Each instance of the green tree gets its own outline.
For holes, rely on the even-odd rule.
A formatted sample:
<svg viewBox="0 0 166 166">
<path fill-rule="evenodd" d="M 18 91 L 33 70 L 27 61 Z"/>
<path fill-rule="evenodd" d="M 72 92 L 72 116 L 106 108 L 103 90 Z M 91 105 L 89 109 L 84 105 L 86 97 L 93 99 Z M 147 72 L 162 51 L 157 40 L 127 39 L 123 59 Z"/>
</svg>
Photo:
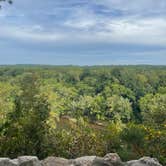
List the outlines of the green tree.
<svg viewBox="0 0 166 166">
<path fill-rule="evenodd" d="M 45 133 L 46 135 L 48 129 L 47 126 L 47 122 L 49 115 L 50 110 L 50 106 L 47 100 L 47 96 L 44 96 L 40 94 L 39 88 L 40 84 L 38 82 L 38 77 L 34 74 L 28 74 L 21 79 L 21 84 L 20 86 L 21 90 L 21 94 L 15 98 L 15 107 L 14 111 L 8 114 L 8 120 L 3 129 L 4 131 L 3 138 L 1 144 L 0 151 L 4 153 L 2 154 L 8 156 L 15 157 L 18 155 L 28 154 L 29 155 L 36 155 L 40 157 L 43 157 L 45 153 L 44 149 L 44 145 Z"/>
<path fill-rule="evenodd" d="M 126 123 L 130 121 L 132 116 L 132 109 L 131 104 L 128 99 L 126 99 L 120 96 L 114 95 L 113 96 L 107 99 L 107 107 L 106 116 L 111 120 L 115 121 L 119 121 L 119 120 L 123 122 L 124 123 Z"/>
<path fill-rule="evenodd" d="M 99 120 L 103 119 L 104 113 L 101 108 L 102 108 L 102 104 L 104 101 L 104 97 L 103 99 L 100 95 L 94 97 L 90 96 L 80 96 L 78 100 L 72 101 L 69 105 L 69 111 L 73 117 L 79 118 L 80 117 L 85 117 L 92 121 Z"/>
<path fill-rule="evenodd" d="M 150 126 L 152 126 L 158 128 L 163 128 L 166 123 L 166 94 L 154 94 L 156 95 L 151 94 L 147 94 L 145 97 L 141 98 L 139 102 L 142 116 L 144 123 Z"/>
<path fill-rule="evenodd" d="M 121 133 L 121 137 L 122 141 L 126 143 L 127 145 L 127 147 L 128 151 L 132 151 L 133 155 L 138 156 L 136 157 L 144 155 L 144 145 L 145 141 L 144 141 L 146 134 L 146 132 L 143 126 L 139 125 L 137 125 L 130 123 L 132 124 L 129 124 L 123 129 Z"/>
<path fill-rule="evenodd" d="M 5 123 L 7 117 L 6 117 L 8 113 L 12 111 L 14 107 L 14 101 L 13 103 L 14 98 L 14 94 L 16 89 L 17 88 L 8 83 L 4 82 L 0 82 L 0 126 Z"/>
<path fill-rule="evenodd" d="M 112 95 L 116 95 L 121 96 L 125 98 L 127 98 L 131 101 L 133 102 L 135 101 L 135 97 L 133 91 L 126 87 L 122 85 L 115 83 L 111 84 L 110 86 L 106 86 L 103 92 L 106 97 L 111 97 Z"/>
</svg>

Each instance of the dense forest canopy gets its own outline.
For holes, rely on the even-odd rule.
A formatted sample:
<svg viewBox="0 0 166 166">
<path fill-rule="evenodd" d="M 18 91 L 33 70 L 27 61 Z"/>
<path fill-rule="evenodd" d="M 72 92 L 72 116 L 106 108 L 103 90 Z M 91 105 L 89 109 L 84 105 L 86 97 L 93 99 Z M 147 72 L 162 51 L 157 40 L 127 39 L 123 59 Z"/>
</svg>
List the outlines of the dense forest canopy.
<svg viewBox="0 0 166 166">
<path fill-rule="evenodd" d="M 0 66 L 0 156 L 14 157 L 25 154 L 32 155 L 36 155 L 43 158 L 49 155 L 54 155 L 64 157 L 77 157 L 83 155 L 102 155 L 108 152 L 118 152 L 124 160 L 134 159 L 144 155 L 156 156 L 162 163 L 166 164 L 166 82 L 166 66 L 91 66 L 93 67 L 66 66 L 15 65 L 17 66 Z"/>
</svg>

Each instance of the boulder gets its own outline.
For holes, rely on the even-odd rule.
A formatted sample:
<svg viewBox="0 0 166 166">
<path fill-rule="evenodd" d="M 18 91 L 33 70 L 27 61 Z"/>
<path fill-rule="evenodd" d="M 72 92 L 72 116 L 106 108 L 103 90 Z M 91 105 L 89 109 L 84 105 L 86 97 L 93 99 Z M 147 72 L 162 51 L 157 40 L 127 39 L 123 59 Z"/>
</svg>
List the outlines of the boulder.
<svg viewBox="0 0 166 166">
<path fill-rule="evenodd" d="M 37 157 L 33 156 L 21 156 L 23 157 L 18 157 L 18 165 L 21 166 L 41 166 L 41 164 Z"/>
<path fill-rule="evenodd" d="M 113 166 L 109 161 L 102 159 L 104 158 L 96 157 L 93 162 L 92 165 L 93 166 Z"/>
<path fill-rule="evenodd" d="M 134 160 L 123 163 L 117 153 L 110 153 L 103 157 L 91 156 L 86 156 L 70 160 L 58 157 L 49 157 L 43 160 L 44 161 L 39 161 L 37 157 L 33 156 L 25 156 L 19 157 L 16 159 L 10 160 L 12 159 L 6 158 L 0 158 L 0 166 L 162 166 L 158 161 L 158 160 L 154 158 L 146 157 L 141 158 L 138 160 Z"/>
<path fill-rule="evenodd" d="M 138 160 L 136 160 L 128 161 L 127 164 L 129 166 L 162 166 L 158 161 L 157 159 L 148 157 L 144 157 Z"/>
<path fill-rule="evenodd" d="M 69 166 L 69 160 L 63 158 L 57 157 L 49 157 L 45 159 L 46 160 L 41 161 L 41 165 L 44 166 Z"/>
<path fill-rule="evenodd" d="M 18 159 L 14 159 L 9 161 L 13 163 L 11 164 L 18 165 L 19 165 L 19 163 Z"/>
<path fill-rule="evenodd" d="M 13 160 L 11 160 L 8 158 L 0 158 L 0 166 L 18 166 L 18 160 L 17 159 Z"/>
<path fill-rule="evenodd" d="M 110 153 L 104 156 L 104 160 L 108 162 L 109 163 L 110 163 L 114 166 L 123 166 L 124 164 L 121 160 L 118 154 L 116 153 Z"/>
<path fill-rule="evenodd" d="M 70 160 L 70 165 L 77 166 L 91 166 L 96 157 L 97 156 L 83 156 L 85 157 L 81 157 L 73 160 Z"/>
</svg>

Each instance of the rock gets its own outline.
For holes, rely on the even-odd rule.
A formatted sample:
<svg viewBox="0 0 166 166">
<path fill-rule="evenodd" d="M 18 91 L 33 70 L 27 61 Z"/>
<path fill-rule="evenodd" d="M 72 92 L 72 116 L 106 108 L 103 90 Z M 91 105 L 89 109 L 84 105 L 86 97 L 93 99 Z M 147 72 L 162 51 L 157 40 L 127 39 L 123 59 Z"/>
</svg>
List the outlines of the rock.
<svg viewBox="0 0 166 166">
<path fill-rule="evenodd" d="M 118 154 L 116 153 L 110 153 L 104 156 L 104 160 L 110 163 L 114 166 L 123 166 L 124 164 L 121 160 Z"/>
<path fill-rule="evenodd" d="M 148 157 L 144 157 L 138 160 L 136 160 L 128 161 L 127 164 L 129 166 L 162 166 L 158 161 L 157 159 Z"/>
<path fill-rule="evenodd" d="M 41 166 L 41 164 L 37 157 L 33 156 L 21 156 L 23 157 L 18 157 L 18 165 L 21 166 Z"/>
<path fill-rule="evenodd" d="M 0 158 L 0 166 L 162 166 L 158 161 L 157 159 L 148 157 L 144 157 L 139 159 L 140 160 L 135 160 L 129 161 L 125 163 L 121 161 L 120 157 L 115 153 L 110 153 L 103 157 L 91 156 L 87 156 L 69 160 L 63 158 L 57 157 L 49 157 L 42 161 L 39 161 L 37 157 L 31 156 L 25 156 L 19 157 L 16 159 L 10 160 L 12 159 L 6 158 Z"/>
<path fill-rule="evenodd" d="M 102 159 L 104 158 L 96 157 L 93 162 L 92 165 L 93 166 L 113 166 L 109 161 Z"/>
<path fill-rule="evenodd" d="M 0 158 L 0 166 L 2 166 L 6 164 L 11 160 L 7 158 Z"/>
<path fill-rule="evenodd" d="M 76 158 L 78 159 L 72 160 L 71 159 L 70 164 L 76 166 L 91 166 L 96 157 L 97 156 L 83 156 L 85 157 Z"/>
<path fill-rule="evenodd" d="M 41 165 L 44 166 L 69 166 L 69 160 L 63 158 L 55 157 L 49 157 L 45 159 L 46 160 L 41 161 Z"/>
<path fill-rule="evenodd" d="M 15 165 L 19 165 L 19 163 L 18 159 L 12 159 L 14 160 L 9 160 Z"/>
<path fill-rule="evenodd" d="M 0 166 L 17 166 L 18 164 L 17 159 L 13 160 L 11 160 L 8 158 L 0 158 Z"/>
<path fill-rule="evenodd" d="M 0 166 L 5 166 L 3 165 L 8 166 L 12 166 L 11 162 L 10 164 L 10 159 L 6 158 L 0 158 Z"/>
</svg>

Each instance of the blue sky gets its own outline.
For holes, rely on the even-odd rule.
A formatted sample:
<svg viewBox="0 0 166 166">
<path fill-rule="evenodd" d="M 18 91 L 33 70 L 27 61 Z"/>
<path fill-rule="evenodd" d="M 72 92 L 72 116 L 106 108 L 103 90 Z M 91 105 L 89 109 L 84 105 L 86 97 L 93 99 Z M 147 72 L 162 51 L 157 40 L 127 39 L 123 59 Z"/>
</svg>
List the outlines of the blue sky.
<svg viewBox="0 0 166 166">
<path fill-rule="evenodd" d="M 166 65 L 166 0 L 14 0 L 13 5 L 2 3 L 2 10 L 0 10 L 0 64 L 41 64 L 64 65 L 72 64 L 75 65 L 90 65 L 133 64 L 145 64 Z"/>
</svg>

